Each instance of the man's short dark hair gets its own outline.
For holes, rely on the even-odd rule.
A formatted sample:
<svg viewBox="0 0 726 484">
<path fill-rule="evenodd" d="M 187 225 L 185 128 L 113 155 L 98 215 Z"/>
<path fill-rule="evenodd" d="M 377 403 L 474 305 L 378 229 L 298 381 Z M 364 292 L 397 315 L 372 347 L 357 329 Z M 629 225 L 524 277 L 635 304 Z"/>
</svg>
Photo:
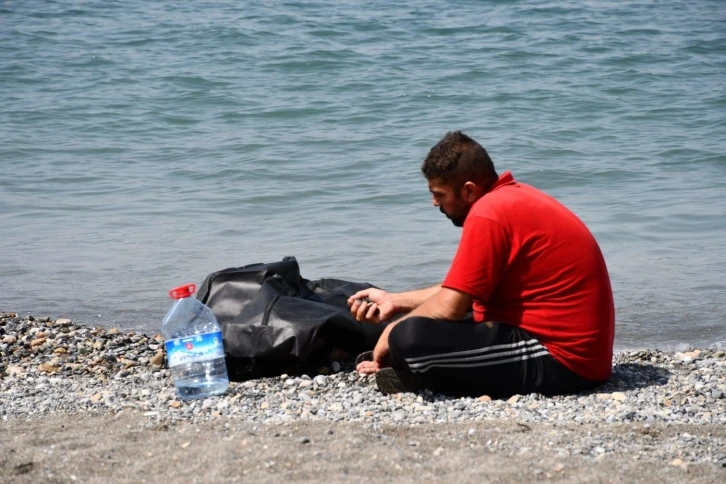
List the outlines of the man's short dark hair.
<svg viewBox="0 0 726 484">
<path fill-rule="evenodd" d="M 458 189 L 467 181 L 472 181 L 487 189 L 496 181 L 498 177 L 491 159 L 485 149 L 475 141 L 460 131 L 447 133 L 429 152 L 421 167 L 424 176 L 429 180 L 437 178 Z"/>
</svg>

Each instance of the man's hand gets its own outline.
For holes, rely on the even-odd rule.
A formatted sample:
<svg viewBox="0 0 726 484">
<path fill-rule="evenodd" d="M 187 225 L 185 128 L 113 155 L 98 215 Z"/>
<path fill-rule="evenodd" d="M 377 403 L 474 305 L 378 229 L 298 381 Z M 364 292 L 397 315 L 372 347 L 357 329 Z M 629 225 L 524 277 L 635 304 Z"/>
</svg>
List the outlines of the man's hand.
<svg viewBox="0 0 726 484">
<path fill-rule="evenodd" d="M 348 299 L 348 304 L 351 309 L 351 313 L 357 321 L 363 321 L 377 324 L 390 319 L 397 313 L 397 309 L 394 303 L 392 296 L 387 292 L 380 289 L 370 288 L 357 292 Z"/>
<path fill-rule="evenodd" d="M 373 351 L 373 361 L 364 361 L 359 364 L 356 369 L 359 374 L 372 374 L 383 368 L 390 366 L 389 361 L 389 345 L 388 343 L 389 335 L 394 326 L 399 323 L 395 322 L 390 324 L 385 328 L 378 341 Z"/>
</svg>

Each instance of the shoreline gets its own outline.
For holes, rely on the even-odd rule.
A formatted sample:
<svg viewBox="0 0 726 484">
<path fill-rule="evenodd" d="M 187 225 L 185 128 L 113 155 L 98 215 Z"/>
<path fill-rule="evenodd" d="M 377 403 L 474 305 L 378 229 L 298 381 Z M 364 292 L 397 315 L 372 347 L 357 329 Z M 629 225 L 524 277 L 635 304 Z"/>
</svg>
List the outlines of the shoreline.
<svg viewBox="0 0 726 484">
<path fill-rule="evenodd" d="M 427 392 L 381 396 L 372 377 L 356 375 L 351 364 L 334 362 L 317 375 L 283 376 L 232 383 L 225 395 L 187 402 L 177 399 L 169 370 L 165 369 L 162 337 L 106 328 L 76 326 L 69 319 L 32 318 L 0 312 L 0 427 L 12 437 L 0 445 L 0 478 L 14 482 L 46 481 L 49 474 L 61 482 L 97 482 L 166 478 L 178 483 L 172 456 L 201 455 L 211 467 L 205 474 L 226 482 L 252 477 L 261 481 L 314 480 L 324 471 L 335 480 L 406 480 L 420 474 L 434 480 L 455 475 L 465 480 L 522 481 L 549 479 L 581 481 L 650 481 L 656 476 L 673 481 L 716 482 L 726 480 L 726 351 L 696 349 L 688 352 L 630 351 L 616 353 L 612 380 L 592 391 L 569 396 L 516 395 L 508 399 L 452 398 Z M 65 448 L 73 456 L 79 439 L 94 448 L 113 448 L 115 466 L 104 468 L 101 454 L 78 452 L 75 467 L 48 454 L 48 449 Z M 149 467 L 169 453 L 169 466 Z M 336 455 L 349 460 L 348 468 L 330 460 Z M 167 449 L 163 456 L 151 449 L 156 445 Z M 481 462 L 471 463 L 472 453 L 482 455 Z M 502 459 L 519 465 L 502 467 Z M 244 468 L 235 474 L 235 461 Z M 213 466 L 215 456 L 220 459 L 218 469 Z M 394 459 L 382 467 L 384 457 Z"/>
</svg>

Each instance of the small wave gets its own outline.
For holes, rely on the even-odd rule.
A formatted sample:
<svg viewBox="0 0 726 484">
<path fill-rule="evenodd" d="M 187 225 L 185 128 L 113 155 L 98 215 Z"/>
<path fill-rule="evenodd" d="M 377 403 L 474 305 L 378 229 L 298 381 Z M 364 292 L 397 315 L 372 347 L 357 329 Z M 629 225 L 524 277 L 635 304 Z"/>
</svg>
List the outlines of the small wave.
<svg viewBox="0 0 726 484">
<path fill-rule="evenodd" d="M 178 75 L 170 76 L 168 75 L 161 78 L 162 81 L 171 83 L 180 87 L 191 88 L 201 88 L 224 87 L 231 84 L 227 81 L 212 80 L 201 76 L 190 76 Z"/>
</svg>

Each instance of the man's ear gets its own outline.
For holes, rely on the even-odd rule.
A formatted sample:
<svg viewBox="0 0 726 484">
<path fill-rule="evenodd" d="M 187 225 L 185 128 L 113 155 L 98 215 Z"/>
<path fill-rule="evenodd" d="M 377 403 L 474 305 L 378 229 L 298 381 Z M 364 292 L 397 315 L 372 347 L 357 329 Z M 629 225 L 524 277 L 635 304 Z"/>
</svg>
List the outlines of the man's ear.
<svg viewBox="0 0 726 484">
<path fill-rule="evenodd" d="M 461 197 L 469 203 L 472 203 L 479 199 L 481 195 L 481 189 L 478 185 L 470 181 L 464 183 L 461 189 Z"/>
</svg>

